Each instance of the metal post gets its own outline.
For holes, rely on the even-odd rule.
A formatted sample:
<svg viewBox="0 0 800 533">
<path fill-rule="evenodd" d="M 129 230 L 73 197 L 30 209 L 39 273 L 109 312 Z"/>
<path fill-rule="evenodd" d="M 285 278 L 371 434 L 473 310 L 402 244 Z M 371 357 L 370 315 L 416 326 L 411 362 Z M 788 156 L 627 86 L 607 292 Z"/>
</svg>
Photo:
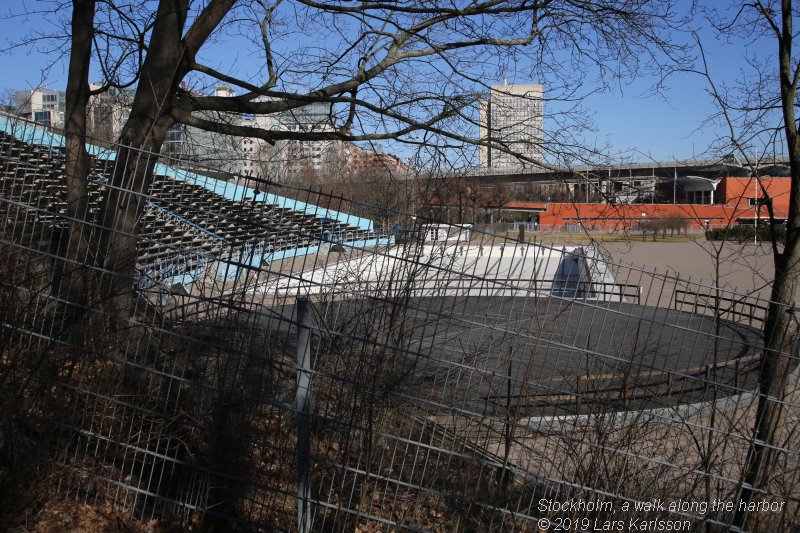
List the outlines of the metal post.
<svg viewBox="0 0 800 533">
<path fill-rule="evenodd" d="M 298 464 L 298 490 L 297 497 L 298 529 L 299 533 L 307 533 L 311 532 L 310 495 L 309 479 L 310 469 L 310 418 L 307 402 L 309 391 L 311 372 L 310 327 L 309 303 L 307 298 L 300 298 L 297 302 L 297 321 L 298 327 L 297 338 L 296 361 L 298 372 L 298 378 L 296 398 L 297 428 L 297 443 L 296 447 Z"/>
<path fill-rule="evenodd" d="M 758 229 L 760 214 L 759 194 L 757 177 L 755 178 L 754 187 L 754 197 L 755 207 L 754 212 L 756 213 L 754 217 L 754 244 L 758 244 Z"/>
<path fill-rule="evenodd" d="M 676 201 L 677 181 L 677 169 L 675 166 L 674 170 L 673 185 L 673 205 L 677 203 Z"/>
</svg>

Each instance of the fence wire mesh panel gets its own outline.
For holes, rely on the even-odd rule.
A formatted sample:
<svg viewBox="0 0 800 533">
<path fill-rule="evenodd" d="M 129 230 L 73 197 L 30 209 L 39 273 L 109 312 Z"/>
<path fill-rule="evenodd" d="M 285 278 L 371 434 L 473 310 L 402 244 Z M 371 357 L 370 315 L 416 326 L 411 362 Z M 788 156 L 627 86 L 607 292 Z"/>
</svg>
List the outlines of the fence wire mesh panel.
<svg viewBox="0 0 800 533">
<path fill-rule="evenodd" d="M 762 332 L 771 303 L 754 295 L 688 281 L 614 262 L 594 246 L 545 246 L 380 209 L 339 196 L 250 178 L 179 169 L 175 162 L 120 147 L 91 150 L 91 171 L 85 180 L 66 180 L 63 138 L 27 123 L 3 119 L 0 135 L 0 270 L 0 380 L 0 473 L 11 478 L 33 465 L 45 470 L 55 495 L 125 511 L 142 520 L 172 519 L 186 527 L 319 531 L 415 530 L 426 531 L 652 530 L 726 530 L 741 517 L 746 531 L 783 531 L 797 526 L 800 508 L 796 310 L 784 307 L 786 339 L 771 339 Z M 763 366 L 776 358 L 787 370 L 778 396 L 763 395 Z M 766 413 L 778 412 L 768 442 L 755 429 Z"/>
</svg>

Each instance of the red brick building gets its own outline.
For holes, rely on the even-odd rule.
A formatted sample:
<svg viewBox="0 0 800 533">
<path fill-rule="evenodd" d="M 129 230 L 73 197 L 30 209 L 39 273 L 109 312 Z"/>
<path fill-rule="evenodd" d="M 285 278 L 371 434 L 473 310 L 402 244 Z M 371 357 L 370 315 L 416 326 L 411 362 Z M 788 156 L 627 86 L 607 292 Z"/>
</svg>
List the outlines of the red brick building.
<svg viewBox="0 0 800 533">
<path fill-rule="evenodd" d="M 391 154 L 363 150 L 356 148 L 351 152 L 351 168 L 354 174 L 371 174 L 380 173 L 401 174 L 408 172 L 408 166 L 397 157 Z"/>
</svg>

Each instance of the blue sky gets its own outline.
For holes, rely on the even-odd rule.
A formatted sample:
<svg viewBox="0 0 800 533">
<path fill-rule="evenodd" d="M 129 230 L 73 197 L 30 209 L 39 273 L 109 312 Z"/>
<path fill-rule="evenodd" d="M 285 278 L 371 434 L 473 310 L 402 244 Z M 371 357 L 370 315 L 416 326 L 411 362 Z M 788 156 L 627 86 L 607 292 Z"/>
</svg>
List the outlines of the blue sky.
<svg viewBox="0 0 800 533">
<path fill-rule="evenodd" d="M 705 151 L 720 132 L 708 127 L 698 130 L 704 118 L 714 111 L 713 100 L 705 93 L 706 83 L 700 76 L 689 74 L 677 74 L 670 77 L 663 94 L 655 95 L 649 90 L 654 80 L 641 78 L 608 92 L 588 97 L 584 105 L 594 115 L 596 145 L 610 144 L 616 152 L 634 151 L 636 160 L 649 161 L 683 160 L 698 157 L 711 157 Z M 18 49 L 0 54 L 0 87 L 3 91 L 29 88 L 40 84 L 42 68 L 50 64 L 55 63 L 45 80 L 47 87 L 65 89 L 67 56 L 59 53 L 45 53 L 38 49 Z M 745 53 L 769 51 L 770 41 L 744 44 L 717 43 L 710 31 L 703 31 L 702 35 L 712 71 L 722 80 L 731 81 L 737 74 Z M 32 27 L 20 20 L 0 18 L 0 47 L 5 47 L 9 39 L 19 37 Z M 246 56 L 236 55 L 235 47 L 231 47 L 230 56 L 246 62 Z M 9 8 L 0 8 L 0 14 L 5 14 Z M 543 80 L 529 80 L 536 83 Z"/>
</svg>

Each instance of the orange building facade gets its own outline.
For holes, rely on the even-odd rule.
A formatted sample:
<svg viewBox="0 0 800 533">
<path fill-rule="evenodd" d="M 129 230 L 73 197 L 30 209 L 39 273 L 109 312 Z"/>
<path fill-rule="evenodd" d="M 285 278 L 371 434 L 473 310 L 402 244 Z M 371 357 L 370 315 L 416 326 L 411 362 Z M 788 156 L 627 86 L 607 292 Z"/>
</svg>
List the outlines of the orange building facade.
<svg viewBox="0 0 800 533">
<path fill-rule="evenodd" d="M 528 218 L 535 213 L 542 229 L 572 227 L 590 230 L 617 231 L 638 230 L 657 220 L 670 220 L 675 226 L 693 230 L 698 230 L 742 224 L 766 223 L 769 217 L 766 202 L 771 202 L 775 217 L 778 222 L 783 222 L 788 215 L 790 179 L 785 177 L 765 177 L 758 180 L 754 178 L 728 177 L 719 179 L 714 185 L 714 195 L 705 195 L 709 203 L 653 203 L 627 204 L 589 203 L 555 203 L 507 202 L 501 207 L 505 212 L 528 213 Z"/>
<path fill-rule="evenodd" d="M 767 177 L 756 180 L 755 178 L 729 177 L 722 180 L 717 188 L 726 205 L 745 206 L 755 206 L 759 203 L 763 206 L 768 197 L 773 207 L 776 211 L 788 212 L 791 182 L 789 177 Z"/>
</svg>

